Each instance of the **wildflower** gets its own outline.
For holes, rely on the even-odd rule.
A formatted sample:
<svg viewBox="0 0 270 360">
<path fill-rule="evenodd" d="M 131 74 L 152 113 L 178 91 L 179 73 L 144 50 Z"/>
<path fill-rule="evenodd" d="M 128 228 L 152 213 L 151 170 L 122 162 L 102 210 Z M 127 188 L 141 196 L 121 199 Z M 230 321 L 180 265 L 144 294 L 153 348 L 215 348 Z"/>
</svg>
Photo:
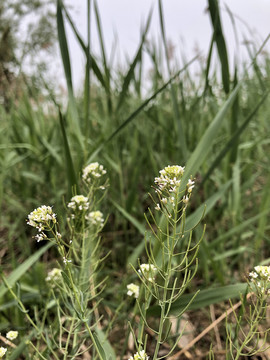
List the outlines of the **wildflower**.
<svg viewBox="0 0 270 360">
<path fill-rule="evenodd" d="M 184 196 L 182 199 L 183 202 L 186 206 L 188 204 L 189 198 L 188 196 Z"/>
<path fill-rule="evenodd" d="M 66 266 L 67 263 L 71 263 L 72 261 L 73 260 L 69 260 L 65 257 L 63 257 L 63 262 Z"/>
<path fill-rule="evenodd" d="M 166 205 L 167 203 L 167 197 L 166 199 L 165 197 L 161 199 L 161 202 Z"/>
<path fill-rule="evenodd" d="M 266 280 L 270 282 L 270 266 L 256 266 L 254 269 L 259 276 L 262 280 Z"/>
<path fill-rule="evenodd" d="M 191 179 L 189 179 L 187 185 L 187 192 L 190 193 L 191 193 L 195 185 L 194 186 L 195 182 Z"/>
<path fill-rule="evenodd" d="M 62 272 L 61 270 L 57 268 L 54 268 L 50 271 L 49 271 L 47 276 L 45 280 L 49 282 L 50 281 L 56 281 L 60 280 L 61 276 L 61 272 Z"/>
<path fill-rule="evenodd" d="M 33 211 L 28 215 L 28 220 L 27 224 L 38 229 L 40 232 L 46 228 L 49 224 L 50 222 L 55 223 L 56 223 L 56 215 L 53 211 L 51 206 L 47 206 L 43 205 L 39 207 Z"/>
<path fill-rule="evenodd" d="M 157 211 L 160 211 L 161 209 L 159 204 L 158 202 L 155 208 Z"/>
<path fill-rule="evenodd" d="M 16 339 L 18 335 L 18 331 L 10 331 L 6 334 L 6 338 L 10 340 L 12 340 Z"/>
<path fill-rule="evenodd" d="M 270 281 L 270 266 L 256 266 L 253 271 L 249 273 L 249 276 L 251 280 L 256 286 L 258 290 L 262 293 L 265 293 L 269 285 Z M 269 291 L 266 293 L 269 294 Z"/>
<path fill-rule="evenodd" d="M 148 281 L 152 282 L 154 281 L 154 277 L 157 270 L 157 268 L 152 264 L 142 264 L 141 263 L 140 268 L 138 271 L 139 274 L 144 276 Z"/>
<path fill-rule="evenodd" d="M 127 285 L 128 292 L 127 293 L 128 296 L 134 296 L 136 298 L 140 297 L 139 296 L 139 286 L 132 283 L 131 283 Z"/>
<path fill-rule="evenodd" d="M 1 347 L 0 348 L 0 358 L 2 358 L 5 354 L 7 350 L 7 348 Z"/>
<path fill-rule="evenodd" d="M 41 240 L 47 239 L 47 235 L 43 232 L 39 233 L 35 236 L 35 238 L 37 241 L 38 242 L 43 241 Z"/>
<path fill-rule="evenodd" d="M 103 213 L 97 210 L 98 211 L 93 211 L 89 213 L 86 217 L 86 221 L 87 220 L 93 225 L 97 225 L 95 226 L 101 227 L 103 225 L 104 221 Z"/>
<path fill-rule="evenodd" d="M 76 210 L 83 211 L 88 209 L 89 207 L 89 205 L 88 198 L 82 195 L 77 195 L 72 197 L 70 202 L 68 203 L 68 207 L 74 210 Z"/>
<path fill-rule="evenodd" d="M 87 166 L 83 169 L 83 173 L 82 177 L 85 182 L 87 183 L 91 183 L 93 179 L 97 179 L 101 177 L 102 175 L 106 174 L 106 170 L 104 168 L 102 164 L 101 166 L 98 162 L 94 162 Z"/>
<path fill-rule="evenodd" d="M 261 280 L 270 282 L 270 266 L 257 266 L 253 269 L 256 270 L 252 272 L 251 271 L 249 275 L 251 279 L 251 281 L 255 282 L 255 279 L 259 279 Z"/>
<path fill-rule="evenodd" d="M 128 360 L 147 360 L 149 359 L 149 355 L 148 357 L 144 350 L 142 350 L 138 352 L 133 356 L 135 357 L 130 356 Z"/>
<path fill-rule="evenodd" d="M 172 166 L 168 166 L 163 169 L 159 171 L 160 175 L 160 176 L 155 178 L 154 182 L 156 183 L 158 188 L 157 192 L 167 191 L 172 192 L 177 192 L 178 189 L 180 185 L 182 176 L 184 172 L 184 167 L 178 166 L 179 165 L 174 165 Z"/>
</svg>

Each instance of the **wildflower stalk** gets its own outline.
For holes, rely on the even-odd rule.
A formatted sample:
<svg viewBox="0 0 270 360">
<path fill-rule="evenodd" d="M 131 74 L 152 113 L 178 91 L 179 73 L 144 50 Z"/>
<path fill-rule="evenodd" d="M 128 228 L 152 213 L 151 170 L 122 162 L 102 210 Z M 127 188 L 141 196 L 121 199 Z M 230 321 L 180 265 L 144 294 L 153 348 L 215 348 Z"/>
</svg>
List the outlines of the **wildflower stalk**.
<svg viewBox="0 0 270 360">
<path fill-rule="evenodd" d="M 31 325 L 36 330 L 38 335 L 41 336 L 41 337 L 45 343 L 47 343 L 47 339 L 46 338 L 38 327 L 32 319 L 28 313 L 28 311 L 25 307 L 21 300 L 20 300 L 12 289 L 9 285 L 4 276 L 2 276 L 2 279 L 5 285 L 13 297 L 17 302 L 18 305 L 20 309 L 25 315 L 27 319 Z M 60 360 L 56 353 L 48 343 L 47 345 L 54 356 L 56 360 Z"/>
<path fill-rule="evenodd" d="M 143 351 L 142 346 L 143 331 L 145 326 L 149 327 L 146 316 L 148 308 L 152 299 L 156 299 L 160 308 L 160 317 L 157 325 L 157 329 L 150 329 L 157 335 L 153 358 L 153 360 L 157 360 L 161 345 L 165 342 L 169 335 L 171 325 L 169 317 L 170 310 L 173 303 L 183 292 L 195 274 L 197 267 L 197 261 L 192 274 L 190 267 L 196 258 L 199 242 L 192 247 L 191 244 L 191 231 L 186 243 L 184 234 L 185 214 L 187 205 L 194 187 L 194 182 L 191 177 L 185 187 L 180 183 L 184 172 L 184 168 L 180 166 L 169 166 L 160 171 L 160 177 L 155 178 L 156 190 L 158 201 L 151 197 L 155 204 L 155 210 L 161 212 L 164 221 L 160 227 L 150 209 L 149 210 L 150 216 L 154 223 L 154 225 L 146 218 L 148 224 L 153 234 L 152 238 L 145 242 L 145 247 L 149 262 L 149 264 L 141 264 L 137 272 L 145 290 L 145 303 L 142 311 L 138 300 L 137 304 L 140 310 L 141 318 L 138 337 L 139 351 Z M 130 360 L 137 360 L 148 358 L 145 353 L 140 354 L 136 353 Z M 156 242 L 158 242 L 161 249 L 161 255 L 155 253 Z M 172 347 L 168 355 L 173 351 L 177 343 L 177 341 Z M 146 350 L 146 338 L 143 347 Z M 168 321 L 170 326 L 166 329 Z M 180 273 L 182 277 L 181 281 Z"/>
<path fill-rule="evenodd" d="M 169 253 L 168 263 L 166 272 L 165 273 L 165 279 L 163 291 L 163 297 L 162 304 L 160 304 L 161 308 L 161 313 L 158 332 L 158 336 L 154 353 L 153 360 L 155 360 L 158 358 L 158 354 L 160 347 L 162 343 L 162 337 L 164 325 L 166 319 L 168 314 L 168 311 L 166 312 L 167 295 L 172 273 L 172 260 L 175 244 L 177 229 L 178 205 L 178 200 L 175 201 L 174 208 L 174 216 L 173 221 L 172 238 L 171 236 L 172 244 Z M 168 232 L 167 237 L 168 239 L 167 243 L 169 248 L 170 240 L 170 233 Z M 176 194 L 176 200 L 179 197 L 178 190 Z M 162 247 L 163 257 L 164 260 L 164 247 Z"/>
</svg>

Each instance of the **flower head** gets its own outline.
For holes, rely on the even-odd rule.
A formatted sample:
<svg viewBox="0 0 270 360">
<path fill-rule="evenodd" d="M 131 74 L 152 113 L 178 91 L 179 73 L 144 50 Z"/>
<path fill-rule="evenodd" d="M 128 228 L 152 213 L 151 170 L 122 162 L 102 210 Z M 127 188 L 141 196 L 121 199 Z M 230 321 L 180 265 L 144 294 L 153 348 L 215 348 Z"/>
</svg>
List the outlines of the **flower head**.
<svg viewBox="0 0 270 360">
<path fill-rule="evenodd" d="M 157 271 L 157 268 L 152 264 L 141 264 L 140 266 L 140 270 L 139 268 L 138 273 L 148 280 L 148 281 L 153 282 L 154 280 L 155 275 Z"/>
<path fill-rule="evenodd" d="M 155 178 L 155 182 L 157 186 L 159 191 L 161 192 L 163 191 L 176 192 L 180 185 L 182 176 L 183 176 L 184 171 L 184 167 L 182 167 L 178 165 L 174 165 L 172 166 L 168 166 L 163 169 L 159 171 L 160 175 L 160 176 Z"/>
<path fill-rule="evenodd" d="M 47 206 L 43 205 L 39 207 L 33 211 L 28 215 L 28 220 L 27 224 L 36 228 L 41 232 L 43 230 L 52 222 L 52 223 L 56 223 L 56 215 L 53 211 L 51 206 Z"/>
<path fill-rule="evenodd" d="M 1 347 L 0 348 L 0 358 L 2 358 L 5 354 L 7 350 L 7 348 Z"/>
<path fill-rule="evenodd" d="M 128 288 L 127 295 L 130 296 L 134 296 L 136 298 L 140 297 L 139 296 L 139 290 L 140 290 L 139 286 L 132 283 L 131 283 L 127 285 L 127 290 Z"/>
<path fill-rule="evenodd" d="M 10 331 L 6 334 L 6 338 L 10 340 L 12 340 L 16 339 L 18 335 L 18 331 Z"/>
<path fill-rule="evenodd" d="M 101 165 L 97 162 L 95 162 L 90 164 L 83 169 L 83 172 L 82 177 L 85 182 L 89 184 L 93 182 L 93 180 L 100 178 L 102 175 L 106 174 L 106 170 L 104 169 L 103 165 Z"/>
<path fill-rule="evenodd" d="M 74 210 L 76 210 L 83 211 L 88 209 L 89 207 L 89 205 L 88 198 L 82 195 L 77 195 L 72 197 L 70 202 L 68 203 L 68 207 Z"/>
<path fill-rule="evenodd" d="M 56 281 L 60 280 L 62 275 L 61 274 L 62 271 L 58 268 L 54 268 L 50 271 L 49 271 L 47 276 L 45 280 L 49 282 L 52 281 Z"/>
<path fill-rule="evenodd" d="M 138 352 L 132 357 L 133 356 L 129 357 L 129 359 L 127 360 L 147 360 L 149 359 L 149 355 L 148 357 L 144 350 L 142 350 Z"/>
<path fill-rule="evenodd" d="M 104 220 L 103 213 L 98 210 L 97 211 L 93 211 L 89 213 L 86 217 L 86 221 L 87 219 L 91 224 L 96 226 L 98 227 L 102 227 L 104 222 Z"/>
<path fill-rule="evenodd" d="M 251 280 L 255 285 L 260 292 L 263 293 L 266 291 L 269 286 L 270 282 L 270 266 L 256 266 L 253 271 L 249 273 L 249 276 Z M 268 292 L 269 294 L 269 289 Z"/>
</svg>

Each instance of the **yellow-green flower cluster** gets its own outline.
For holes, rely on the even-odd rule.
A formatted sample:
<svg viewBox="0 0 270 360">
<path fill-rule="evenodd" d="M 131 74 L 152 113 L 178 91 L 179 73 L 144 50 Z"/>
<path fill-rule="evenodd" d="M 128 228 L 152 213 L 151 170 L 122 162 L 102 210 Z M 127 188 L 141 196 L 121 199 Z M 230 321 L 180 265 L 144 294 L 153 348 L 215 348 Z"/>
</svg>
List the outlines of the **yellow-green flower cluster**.
<svg viewBox="0 0 270 360">
<path fill-rule="evenodd" d="M 1 347 L 0 348 L 0 358 L 2 358 L 5 354 L 7 350 L 7 348 Z"/>
<path fill-rule="evenodd" d="M 18 331 L 10 331 L 6 334 L 6 338 L 12 341 L 12 340 L 16 339 L 18 335 Z"/>
<path fill-rule="evenodd" d="M 28 215 L 28 220 L 27 224 L 38 229 L 39 233 L 40 232 L 46 228 L 52 223 L 55 224 L 56 222 L 56 215 L 53 211 L 51 206 L 47 206 L 43 205 L 39 207 L 33 211 Z"/>
<path fill-rule="evenodd" d="M 185 190 L 183 190 L 184 195 L 180 201 L 179 196 L 179 191 L 181 183 L 185 168 L 181 166 L 177 165 L 171 165 L 173 166 L 168 166 L 163 169 L 159 171 L 160 175 L 159 177 L 156 177 L 154 181 L 156 185 L 156 191 L 159 197 L 160 203 L 156 203 L 155 209 L 159 211 L 166 209 L 167 204 L 175 205 L 182 200 L 184 211 L 187 206 L 190 197 L 195 183 L 191 177 L 186 185 Z"/>
<path fill-rule="evenodd" d="M 82 179 L 88 184 L 90 184 L 101 177 L 105 174 L 106 174 L 106 170 L 104 169 L 103 165 L 101 165 L 97 162 L 95 162 L 90 164 L 83 169 Z"/>
<path fill-rule="evenodd" d="M 144 350 L 142 350 L 138 352 L 133 356 L 129 357 L 129 359 L 127 360 L 147 360 L 149 359 L 149 355 L 148 357 Z"/>
<path fill-rule="evenodd" d="M 155 181 L 154 181 L 157 186 L 159 192 L 167 191 L 168 192 L 176 192 L 180 185 L 182 176 L 183 176 L 184 171 L 184 167 L 178 166 L 179 165 L 174 165 L 172 166 L 168 166 L 163 169 L 159 171 L 160 175 L 160 176 L 155 178 Z"/>
<path fill-rule="evenodd" d="M 52 281 L 56 281 L 60 280 L 62 275 L 61 274 L 62 270 L 58 268 L 54 268 L 50 271 L 49 271 L 47 276 L 45 280 L 49 282 Z"/>
<path fill-rule="evenodd" d="M 72 197 L 70 202 L 68 203 L 68 207 L 76 211 L 84 211 L 88 209 L 89 207 L 89 203 L 88 198 L 82 195 L 77 195 Z"/>
<path fill-rule="evenodd" d="M 97 210 L 98 211 L 94 211 L 90 212 L 86 217 L 86 221 L 87 220 L 93 225 L 97 226 L 98 228 L 102 227 L 104 223 L 104 219 L 103 214 L 101 211 Z"/>
<path fill-rule="evenodd" d="M 135 296 L 133 297 L 137 298 L 139 297 L 139 293 L 140 289 L 139 286 L 134 284 L 135 283 L 131 283 L 127 285 L 127 290 L 128 288 L 127 295 L 130 296 Z"/>
</svg>

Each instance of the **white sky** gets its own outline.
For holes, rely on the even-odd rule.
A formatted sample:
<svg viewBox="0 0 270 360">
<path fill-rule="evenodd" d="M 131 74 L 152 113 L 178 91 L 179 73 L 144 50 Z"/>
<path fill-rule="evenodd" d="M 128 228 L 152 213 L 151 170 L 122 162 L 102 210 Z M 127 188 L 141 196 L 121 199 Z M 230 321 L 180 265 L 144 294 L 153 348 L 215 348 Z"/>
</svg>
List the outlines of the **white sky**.
<svg viewBox="0 0 270 360">
<path fill-rule="evenodd" d="M 116 34 L 118 39 L 116 52 L 118 59 L 125 64 L 125 55 L 128 54 L 129 58 L 133 58 L 139 43 L 141 25 L 145 23 L 151 7 L 154 8 L 148 39 L 154 38 L 158 40 L 160 33 L 158 6 L 158 0 L 97 0 L 98 4 L 106 47 L 107 55 L 110 55 Z M 207 0 L 163 0 L 163 6 L 167 38 L 175 45 L 175 54 L 180 60 L 180 53 L 184 53 L 188 60 L 195 55 L 195 47 L 200 49 L 205 56 L 208 52 L 212 31 L 211 25 L 207 11 Z M 239 60 L 248 59 L 246 47 L 243 43 L 244 38 L 256 43 L 257 48 L 270 32 L 270 0 L 224 0 L 220 2 L 222 10 L 222 22 L 228 48 L 229 55 L 232 63 L 236 52 Z M 74 84 L 77 89 L 81 86 L 83 80 L 84 58 L 69 28 L 68 31 Z M 72 1 L 73 10 L 72 15 L 77 27 L 84 38 L 86 33 L 86 0 L 76 0 L 76 4 Z M 92 46 L 95 54 L 100 54 L 99 45 L 93 11 L 92 12 L 91 36 Z M 226 4 L 233 14 L 238 16 L 235 19 L 240 44 L 237 49 L 232 23 L 225 8 Z M 268 43 L 266 49 L 270 52 L 270 43 Z"/>
</svg>

